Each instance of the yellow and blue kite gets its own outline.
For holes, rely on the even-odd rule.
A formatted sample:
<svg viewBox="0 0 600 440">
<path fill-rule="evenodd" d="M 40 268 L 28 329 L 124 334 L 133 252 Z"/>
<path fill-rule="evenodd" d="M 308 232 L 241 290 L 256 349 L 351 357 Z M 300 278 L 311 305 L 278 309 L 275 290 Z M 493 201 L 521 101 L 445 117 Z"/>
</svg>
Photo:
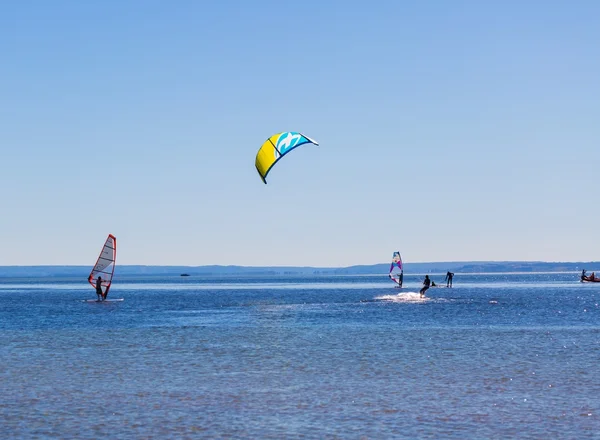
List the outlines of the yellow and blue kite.
<svg viewBox="0 0 600 440">
<path fill-rule="evenodd" d="M 298 132 L 281 132 L 273 135 L 265 141 L 258 151 L 256 157 L 255 166 L 263 182 L 266 184 L 266 176 L 277 161 L 296 147 L 309 143 L 319 145 L 316 141 L 309 138 Z"/>
</svg>

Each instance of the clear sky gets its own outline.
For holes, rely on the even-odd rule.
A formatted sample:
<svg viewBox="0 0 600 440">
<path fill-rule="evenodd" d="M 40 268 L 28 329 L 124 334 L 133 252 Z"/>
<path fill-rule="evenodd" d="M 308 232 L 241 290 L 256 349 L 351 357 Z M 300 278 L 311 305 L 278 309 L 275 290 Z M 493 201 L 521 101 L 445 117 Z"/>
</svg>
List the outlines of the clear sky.
<svg viewBox="0 0 600 440">
<path fill-rule="evenodd" d="M 0 185 L 2 197 L 0 220 L 0 265 L 93 264 L 108 232 L 118 236 L 118 264 L 204 265 L 209 264 L 339 266 L 387 262 L 398 249 L 406 261 L 528 260 L 565 261 L 600 260 L 600 25 L 600 1 L 386 1 L 146 0 L 64 1 L 25 0 L 0 2 Z M 273 133 L 298 130 L 321 144 L 294 149 L 273 168 L 265 186 L 253 166 L 260 144 Z"/>
</svg>

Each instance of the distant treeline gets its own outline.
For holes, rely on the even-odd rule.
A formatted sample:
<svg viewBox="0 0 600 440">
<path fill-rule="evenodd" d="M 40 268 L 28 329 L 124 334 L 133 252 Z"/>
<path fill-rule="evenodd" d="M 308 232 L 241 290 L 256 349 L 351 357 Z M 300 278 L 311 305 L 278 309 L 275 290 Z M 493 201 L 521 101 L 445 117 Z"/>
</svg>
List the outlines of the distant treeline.
<svg viewBox="0 0 600 440">
<path fill-rule="evenodd" d="M 278 267 L 226 266 L 213 265 L 209 266 L 161 266 L 117 265 L 115 275 L 140 276 L 160 276 L 185 274 L 210 276 L 243 275 L 337 275 L 386 274 L 389 270 L 389 262 L 371 265 L 360 265 L 341 268 L 299 267 L 292 266 Z M 600 272 L 600 262 L 516 262 L 442 262 L 420 263 L 405 263 L 404 270 L 406 274 L 443 273 L 450 271 L 457 273 L 508 272 L 552 272 L 579 271 L 583 269 Z M 92 267 L 88 266 L 0 266 L 0 277 L 87 277 Z"/>
</svg>

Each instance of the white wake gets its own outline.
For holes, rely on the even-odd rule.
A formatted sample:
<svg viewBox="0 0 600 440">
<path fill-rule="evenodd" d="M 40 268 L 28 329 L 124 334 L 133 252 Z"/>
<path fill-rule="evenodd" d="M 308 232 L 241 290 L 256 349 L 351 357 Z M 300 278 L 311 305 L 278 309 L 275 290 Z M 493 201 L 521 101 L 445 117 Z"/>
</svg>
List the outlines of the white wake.
<svg viewBox="0 0 600 440">
<path fill-rule="evenodd" d="M 376 300 L 390 301 L 395 302 L 423 302 L 428 300 L 428 297 L 423 297 L 417 292 L 402 292 L 395 295 L 383 295 L 375 297 Z"/>
</svg>

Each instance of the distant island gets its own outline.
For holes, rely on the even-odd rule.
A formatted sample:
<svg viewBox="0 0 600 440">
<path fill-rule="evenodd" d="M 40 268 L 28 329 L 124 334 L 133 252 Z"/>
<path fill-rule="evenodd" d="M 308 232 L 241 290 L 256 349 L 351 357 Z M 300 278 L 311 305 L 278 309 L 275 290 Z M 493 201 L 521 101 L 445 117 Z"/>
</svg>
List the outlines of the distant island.
<svg viewBox="0 0 600 440">
<path fill-rule="evenodd" d="M 291 266 L 269 266 L 265 267 L 247 266 L 225 266 L 219 265 L 197 266 L 153 266 L 131 265 L 117 265 L 115 275 L 132 276 L 165 276 L 169 275 L 186 276 L 200 275 L 204 276 L 269 275 L 356 275 L 387 274 L 389 270 L 389 262 L 370 265 L 360 265 L 335 268 Z M 587 262 L 521 262 L 517 261 L 495 262 L 444 262 L 404 263 L 404 274 L 444 273 L 450 271 L 457 273 L 488 273 L 511 272 L 575 272 L 583 269 L 600 272 L 600 262 L 595 261 Z M 91 266 L 49 266 L 0 266 L 0 277 L 46 277 L 50 276 L 61 277 L 75 276 L 88 277 Z"/>
</svg>

